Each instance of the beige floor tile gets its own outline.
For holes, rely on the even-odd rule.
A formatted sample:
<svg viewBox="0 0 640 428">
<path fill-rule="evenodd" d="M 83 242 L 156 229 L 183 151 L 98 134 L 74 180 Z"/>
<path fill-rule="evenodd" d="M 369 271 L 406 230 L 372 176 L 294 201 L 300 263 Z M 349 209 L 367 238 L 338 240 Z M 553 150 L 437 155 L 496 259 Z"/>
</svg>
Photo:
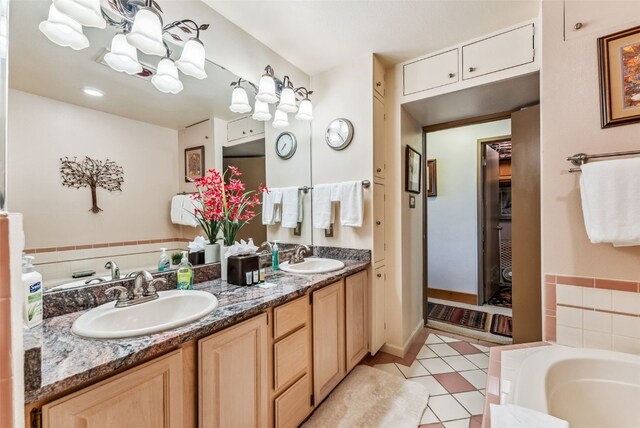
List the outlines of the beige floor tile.
<svg viewBox="0 0 640 428">
<path fill-rule="evenodd" d="M 464 406 L 467 411 L 472 415 L 478 415 L 483 413 L 484 408 L 485 396 L 477 391 L 472 391 L 468 392 L 465 392 L 453 394 L 453 397 Z"/>
<path fill-rule="evenodd" d="M 383 364 L 375 365 L 374 368 L 378 369 L 399 377 L 404 378 L 404 377 L 402 373 L 394 363 L 386 363 L 388 364 Z"/>
<path fill-rule="evenodd" d="M 488 374 L 481 370 L 474 370 L 470 371 L 459 372 L 461 373 L 459 374 L 469 381 L 472 385 L 478 389 L 482 389 L 486 388 L 487 375 Z"/>
<path fill-rule="evenodd" d="M 438 395 L 447 394 L 447 390 L 432 376 L 423 376 L 421 377 L 414 377 L 409 379 L 410 381 L 420 383 L 426 387 L 430 394 L 430 396 L 434 396 Z"/>
<path fill-rule="evenodd" d="M 443 340 L 438 337 L 437 335 L 432 333 L 433 334 L 429 334 L 425 342 L 425 344 L 432 344 L 439 343 L 443 343 Z"/>
<path fill-rule="evenodd" d="M 443 344 L 435 344 L 429 345 L 427 346 L 439 356 L 442 357 L 449 356 L 460 355 L 458 351 L 457 351 L 447 344 L 445 343 L 441 343 Z"/>
<path fill-rule="evenodd" d="M 477 366 L 481 369 L 488 369 L 489 359 L 485 354 L 472 354 L 470 355 L 465 355 L 465 359 L 466 358 Z"/>
<path fill-rule="evenodd" d="M 423 415 L 420 423 L 421 425 L 426 424 L 437 423 L 440 421 L 439 420 L 430 408 L 427 408 Z"/>
<path fill-rule="evenodd" d="M 437 374 L 454 372 L 455 370 L 449 366 L 445 361 L 440 358 L 433 358 L 429 359 L 420 360 L 420 363 L 432 374 Z"/>
<path fill-rule="evenodd" d="M 429 374 L 423 365 L 420 364 L 419 360 L 415 360 L 412 365 L 408 367 L 401 364 L 396 364 L 397 366 L 405 377 L 408 378 L 428 375 Z"/>
<path fill-rule="evenodd" d="M 441 395 L 439 396 L 431 397 L 429 401 L 429 406 L 441 421 L 448 421 L 465 418 L 468 418 L 470 415 L 460 403 L 450 395 Z"/>
<path fill-rule="evenodd" d="M 444 422 L 443 424 L 445 428 L 468 428 L 469 424 L 470 418 L 464 418 L 466 419 L 461 419 L 452 421 Z"/>
<path fill-rule="evenodd" d="M 455 356 L 443 357 L 443 360 L 455 370 L 459 372 L 467 370 L 475 370 L 476 366 L 464 357 L 460 355 L 461 356 Z"/>
</svg>

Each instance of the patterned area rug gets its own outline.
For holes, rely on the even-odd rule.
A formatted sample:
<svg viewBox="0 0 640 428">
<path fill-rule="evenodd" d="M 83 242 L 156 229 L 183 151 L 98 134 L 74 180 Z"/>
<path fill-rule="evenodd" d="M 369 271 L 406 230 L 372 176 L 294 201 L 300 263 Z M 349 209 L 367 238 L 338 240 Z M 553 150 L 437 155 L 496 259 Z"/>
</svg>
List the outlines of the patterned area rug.
<svg viewBox="0 0 640 428">
<path fill-rule="evenodd" d="M 504 315 L 494 314 L 491 322 L 490 333 L 506 337 L 512 337 L 512 317 Z"/>
<path fill-rule="evenodd" d="M 432 303 L 428 303 L 428 318 L 434 320 L 456 325 L 459 325 L 468 328 L 482 331 L 486 331 L 485 327 L 488 313 L 478 311 L 439 304 Z"/>
<path fill-rule="evenodd" d="M 495 292 L 493 296 L 488 300 L 487 304 L 491 305 L 496 306 L 511 308 L 512 306 L 512 286 L 506 286 L 501 288 Z"/>
</svg>

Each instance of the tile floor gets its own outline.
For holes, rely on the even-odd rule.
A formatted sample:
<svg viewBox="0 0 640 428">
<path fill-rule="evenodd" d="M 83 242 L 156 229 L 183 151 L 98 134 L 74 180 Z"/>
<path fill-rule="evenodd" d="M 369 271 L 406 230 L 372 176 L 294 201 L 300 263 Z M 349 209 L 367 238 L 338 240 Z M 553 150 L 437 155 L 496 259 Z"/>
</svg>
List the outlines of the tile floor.
<svg viewBox="0 0 640 428">
<path fill-rule="evenodd" d="M 374 365 L 374 367 L 425 385 L 430 392 L 429 406 L 422 419 L 420 428 L 481 428 L 489 357 L 489 347 L 474 343 L 472 338 L 469 343 L 460 337 L 455 338 L 440 332 L 429 332 L 424 344 L 418 352 L 415 360 L 408 366 L 395 362 Z"/>
</svg>

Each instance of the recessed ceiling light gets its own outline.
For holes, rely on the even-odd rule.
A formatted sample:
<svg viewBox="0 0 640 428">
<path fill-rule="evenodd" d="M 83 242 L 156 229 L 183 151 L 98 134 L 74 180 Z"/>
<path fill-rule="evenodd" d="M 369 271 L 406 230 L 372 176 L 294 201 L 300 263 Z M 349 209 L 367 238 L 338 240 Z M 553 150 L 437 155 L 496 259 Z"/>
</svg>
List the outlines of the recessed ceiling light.
<svg viewBox="0 0 640 428">
<path fill-rule="evenodd" d="M 97 89 L 90 87 L 83 87 L 82 90 L 85 94 L 90 96 L 97 97 L 101 97 L 105 94 L 103 92 Z"/>
</svg>

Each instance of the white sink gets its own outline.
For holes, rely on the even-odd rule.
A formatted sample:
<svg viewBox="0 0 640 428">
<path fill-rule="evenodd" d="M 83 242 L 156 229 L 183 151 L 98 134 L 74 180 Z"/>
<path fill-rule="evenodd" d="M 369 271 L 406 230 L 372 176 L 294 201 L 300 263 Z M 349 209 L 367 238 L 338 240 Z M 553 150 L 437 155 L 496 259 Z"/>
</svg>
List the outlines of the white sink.
<svg viewBox="0 0 640 428">
<path fill-rule="evenodd" d="M 308 258 L 303 262 L 291 265 L 288 261 L 280 264 L 280 269 L 285 272 L 294 273 L 313 274 L 330 272 L 339 270 L 345 267 L 345 264 L 341 261 L 333 259 L 319 258 L 312 257 L 314 258 Z"/>
<path fill-rule="evenodd" d="M 172 290 L 158 292 L 159 298 L 152 301 L 123 308 L 115 308 L 115 301 L 97 307 L 79 317 L 72 325 L 72 332 L 77 335 L 89 338 L 107 339 L 131 337 L 155 333 L 181 326 L 201 318 L 210 313 L 218 307 L 218 300 L 213 294 L 202 291 L 192 290 Z"/>
</svg>

